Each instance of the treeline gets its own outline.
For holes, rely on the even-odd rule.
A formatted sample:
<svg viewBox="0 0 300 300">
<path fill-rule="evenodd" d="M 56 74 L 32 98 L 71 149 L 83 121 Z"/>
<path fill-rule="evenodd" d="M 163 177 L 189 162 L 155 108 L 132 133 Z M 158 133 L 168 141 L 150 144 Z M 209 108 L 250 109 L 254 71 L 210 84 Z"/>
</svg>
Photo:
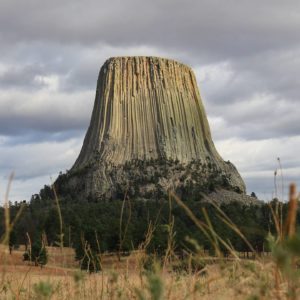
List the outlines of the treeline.
<svg viewBox="0 0 300 300">
<path fill-rule="evenodd" d="M 63 233 L 63 245 L 77 248 L 77 259 L 82 258 L 84 242 L 92 249 L 103 252 L 108 251 L 130 251 L 138 248 L 143 241 L 150 226 L 155 229 L 147 250 L 150 252 L 163 253 L 167 246 L 170 227 L 173 231 L 175 246 L 175 251 L 194 248 L 188 240 L 193 239 L 206 250 L 213 252 L 214 248 L 207 236 L 195 225 L 184 209 L 173 200 L 165 196 L 158 200 L 145 201 L 141 200 L 123 199 L 104 201 L 106 200 L 97 201 L 90 199 L 83 201 L 73 200 L 68 197 L 59 197 L 59 203 L 62 219 L 60 219 L 54 195 L 50 187 L 46 186 L 39 194 L 34 195 L 29 203 L 24 202 L 20 203 L 10 204 L 10 213 L 12 221 L 21 208 L 22 212 L 11 233 L 12 241 L 15 246 L 22 244 L 28 244 L 28 235 L 32 243 L 42 238 L 50 245 L 58 245 Z M 220 205 L 220 208 L 245 236 L 256 251 L 268 251 L 268 246 L 266 239 L 268 233 L 277 234 L 270 206 L 275 210 L 281 207 L 275 200 L 270 204 L 251 205 L 239 202 L 233 202 Z M 236 251 L 250 251 L 249 247 L 231 227 L 226 225 L 218 215 L 216 208 L 211 204 L 202 200 L 198 201 L 188 200 L 183 202 L 200 221 L 207 223 L 207 216 L 216 233 L 225 241 L 229 241 Z M 1 237 L 4 232 L 4 209 L 0 208 L 1 225 L 0 230 Z M 287 204 L 282 204 L 282 214 L 286 216 Z M 300 216 L 299 211 L 297 217 L 298 224 L 300 224 Z M 220 245 L 221 249 L 226 253 L 226 249 Z M 172 229 L 172 219 L 175 223 Z"/>
</svg>

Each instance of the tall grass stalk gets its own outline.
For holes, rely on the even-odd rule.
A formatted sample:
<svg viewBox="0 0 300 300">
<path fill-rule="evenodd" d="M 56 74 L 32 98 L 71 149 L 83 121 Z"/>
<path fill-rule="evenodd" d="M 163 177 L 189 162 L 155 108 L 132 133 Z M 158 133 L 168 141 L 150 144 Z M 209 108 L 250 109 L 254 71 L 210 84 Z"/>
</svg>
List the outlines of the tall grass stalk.
<svg viewBox="0 0 300 300">
<path fill-rule="evenodd" d="M 122 204 L 120 217 L 119 230 L 119 243 L 118 260 L 121 261 L 121 254 L 124 242 L 126 238 L 127 231 L 131 220 L 131 203 L 129 198 L 127 197 L 128 189 L 126 189 L 126 190 Z M 125 224 L 124 231 L 123 228 L 123 218 L 126 201 L 128 204 L 128 208 L 129 214 L 127 220 L 127 221 Z"/>
<path fill-rule="evenodd" d="M 59 237 L 59 242 L 58 244 L 62 251 L 64 243 L 63 223 L 63 220 L 60 206 L 59 201 L 59 199 L 57 195 L 54 183 L 51 184 L 51 185 L 54 195 L 54 197 L 56 205 L 59 221 L 60 230 Z M 52 179 L 51 177 L 51 181 L 52 183 Z"/>
</svg>

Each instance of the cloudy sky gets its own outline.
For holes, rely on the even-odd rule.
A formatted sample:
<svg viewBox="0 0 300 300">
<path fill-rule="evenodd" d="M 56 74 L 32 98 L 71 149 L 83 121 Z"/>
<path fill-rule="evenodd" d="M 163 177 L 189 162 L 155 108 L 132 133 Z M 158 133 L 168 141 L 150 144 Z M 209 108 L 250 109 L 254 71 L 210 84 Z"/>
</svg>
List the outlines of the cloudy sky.
<svg viewBox="0 0 300 300">
<path fill-rule="evenodd" d="M 190 65 L 195 71 L 217 148 L 225 160 L 230 160 L 236 165 L 246 182 L 249 194 L 253 190 L 262 198 L 269 200 L 274 190 L 273 177 L 274 171 L 278 166 L 277 157 L 281 158 L 285 185 L 294 180 L 300 184 L 300 98 L 300 1 L 254 0 L 250 1 L 230 0 L 146 0 L 85 0 L 53 0 L 49 1 L 31 0 L 0 0 L 0 194 L 3 198 L 9 174 L 14 170 L 15 178 L 10 195 L 11 201 L 28 200 L 61 171 L 71 168 L 80 150 L 89 121 L 94 99 L 97 76 L 101 65 L 109 56 L 132 55 L 153 55 L 173 58 Z"/>
</svg>

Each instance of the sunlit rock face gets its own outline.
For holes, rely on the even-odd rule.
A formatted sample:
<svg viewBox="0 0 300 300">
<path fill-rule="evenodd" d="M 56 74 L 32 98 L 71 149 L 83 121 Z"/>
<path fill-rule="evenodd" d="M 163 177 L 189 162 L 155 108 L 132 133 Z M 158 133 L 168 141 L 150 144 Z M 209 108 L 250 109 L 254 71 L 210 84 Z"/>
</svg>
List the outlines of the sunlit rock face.
<svg viewBox="0 0 300 300">
<path fill-rule="evenodd" d="M 82 194 L 100 197 L 116 197 L 116 186 L 121 185 L 125 189 L 131 189 L 130 185 L 137 185 L 134 179 L 148 174 L 136 189 L 140 195 L 158 188 L 162 190 L 176 189 L 192 182 L 197 185 L 197 181 L 208 182 L 213 173 L 218 177 L 215 185 L 221 184 L 221 176 L 228 189 L 235 189 L 241 192 L 245 192 L 245 185 L 235 167 L 229 162 L 224 162 L 216 150 L 212 140 L 208 122 L 203 104 L 201 100 L 194 73 L 190 67 L 173 60 L 154 57 L 114 57 L 107 60 L 101 68 L 98 80 L 94 106 L 90 123 L 80 154 L 73 167 L 67 175 L 67 184 L 77 189 L 80 185 Z M 190 175 L 191 171 L 198 174 L 194 179 Z M 166 171 L 161 171 L 163 165 L 168 166 Z M 153 182 L 146 181 L 151 177 Z"/>
</svg>

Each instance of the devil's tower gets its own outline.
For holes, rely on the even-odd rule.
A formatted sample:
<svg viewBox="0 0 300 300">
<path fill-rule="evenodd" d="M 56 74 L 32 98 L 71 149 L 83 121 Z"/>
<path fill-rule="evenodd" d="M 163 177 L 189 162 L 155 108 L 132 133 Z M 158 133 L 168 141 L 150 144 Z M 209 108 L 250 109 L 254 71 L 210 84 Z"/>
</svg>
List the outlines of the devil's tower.
<svg viewBox="0 0 300 300">
<path fill-rule="evenodd" d="M 73 167 L 68 173 L 64 185 L 78 190 L 79 195 L 108 198 L 119 197 L 126 192 L 131 196 L 145 198 L 155 197 L 170 189 L 183 193 L 197 188 L 200 191 L 209 191 L 219 187 L 229 190 L 235 190 L 241 193 L 245 192 L 245 185 L 235 167 L 229 162 L 224 162 L 216 150 L 212 140 L 206 114 L 199 93 L 195 77 L 192 70 L 187 66 L 172 60 L 153 57 L 115 57 L 107 60 L 101 68 L 98 80 L 94 106 L 90 123 L 80 154 Z"/>
</svg>

